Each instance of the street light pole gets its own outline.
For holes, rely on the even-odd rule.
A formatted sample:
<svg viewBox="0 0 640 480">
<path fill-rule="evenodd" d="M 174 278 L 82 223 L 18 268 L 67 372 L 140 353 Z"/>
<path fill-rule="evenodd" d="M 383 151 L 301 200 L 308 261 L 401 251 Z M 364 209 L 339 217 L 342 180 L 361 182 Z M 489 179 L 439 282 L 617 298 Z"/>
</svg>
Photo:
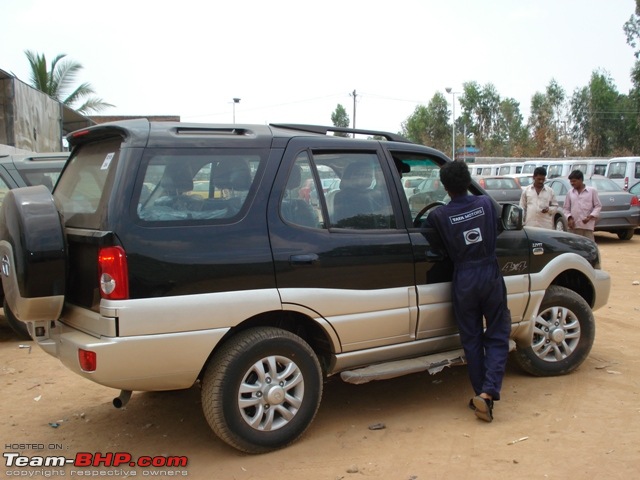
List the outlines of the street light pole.
<svg viewBox="0 0 640 480">
<path fill-rule="evenodd" d="M 448 87 L 447 86 L 446 91 L 446 92 L 452 95 L 452 156 L 452 160 L 455 160 L 455 104 L 455 95 L 461 93 L 452 91 L 452 88 Z"/>
<path fill-rule="evenodd" d="M 236 97 L 234 97 L 233 100 L 233 124 L 237 123 L 236 122 L 235 112 L 235 108 L 236 104 L 240 102 L 241 99 Z"/>
</svg>

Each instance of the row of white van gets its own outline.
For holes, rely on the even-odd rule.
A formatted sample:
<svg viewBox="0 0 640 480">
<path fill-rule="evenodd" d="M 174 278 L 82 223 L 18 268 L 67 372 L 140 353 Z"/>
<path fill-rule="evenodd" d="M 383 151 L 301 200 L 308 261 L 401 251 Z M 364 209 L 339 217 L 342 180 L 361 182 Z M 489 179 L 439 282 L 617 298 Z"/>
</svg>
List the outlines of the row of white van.
<svg viewBox="0 0 640 480">
<path fill-rule="evenodd" d="M 485 175 L 533 174 L 535 168 L 541 166 L 547 169 L 547 179 L 558 177 L 566 177 L 574 170 L 581 170 L 586 178 L 595 175 L 603 175 L 613 180 L 626 190 L 640 180 L 640 157 L 616 157 L 609 159 L 604 158 L 596 159 L 549 160 L 539 159 L 522 162 L 512 162 L 497 164 L 468 164 L 473 176 Z"/>
</svg>

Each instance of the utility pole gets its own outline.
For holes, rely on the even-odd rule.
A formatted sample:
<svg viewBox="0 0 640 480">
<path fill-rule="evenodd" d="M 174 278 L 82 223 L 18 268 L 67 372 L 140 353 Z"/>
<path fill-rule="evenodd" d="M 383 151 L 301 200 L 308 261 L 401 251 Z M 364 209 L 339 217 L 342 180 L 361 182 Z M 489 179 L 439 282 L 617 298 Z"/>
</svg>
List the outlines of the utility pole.
<svg viewBox="0 0 640 480">
<path fill-rule="evenodd" d="M 348 94 L 353 97 L 353 124 L 352 122 L 353 127 L 351 128 L 355 129 L 356 127 L 356 100 L 357 94 L 355 88 L 352 93 Z M 353 135 L 354 139 L 355 137 L 355 132 Z"/>
</svg>

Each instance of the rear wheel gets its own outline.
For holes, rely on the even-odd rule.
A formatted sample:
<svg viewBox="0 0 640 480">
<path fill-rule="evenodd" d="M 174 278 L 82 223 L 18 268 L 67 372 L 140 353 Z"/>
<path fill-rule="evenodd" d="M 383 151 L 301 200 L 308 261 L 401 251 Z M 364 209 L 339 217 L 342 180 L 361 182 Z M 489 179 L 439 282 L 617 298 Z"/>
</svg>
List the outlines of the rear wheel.
<svg viewBox="0 0 640 480">
<path fill-rule="evenodd" d="M 269 327 L 246 330 L 229 339 L 210 360 L 202 381 L 202 404 L 205 417 L 213 430 L 223 441 L 240 450 L 249 453 L 262 453 L 284 447 L 299 438 L 310 425 L 318 410 L 322 393 L 322 372 L 317 358 L 310 346 L 299 337 L 287 331 Z"/>
<path fill-rule="evenodd" d="M 634 235 L 634 229 L 628 229 L 624 230 L 618 230 L 616 233 L 619 239 L 622 240 L 631 240 Z"/>
<path fill-rule="evenodd" d="M 541 376 L 553 376 L 567 374 L 579 367 L 587 357 L 592 347 L 595 335 L 595 322 L 591 309 L 584 299 L 575 292 L 564 287 L 556 286 L 550 286 L 547 290 L 535 320 L 532 345 L 525 348 L 517 348 L 514 354 L 515 359 L 521 368 L 534 375 Z"/>
</svg>

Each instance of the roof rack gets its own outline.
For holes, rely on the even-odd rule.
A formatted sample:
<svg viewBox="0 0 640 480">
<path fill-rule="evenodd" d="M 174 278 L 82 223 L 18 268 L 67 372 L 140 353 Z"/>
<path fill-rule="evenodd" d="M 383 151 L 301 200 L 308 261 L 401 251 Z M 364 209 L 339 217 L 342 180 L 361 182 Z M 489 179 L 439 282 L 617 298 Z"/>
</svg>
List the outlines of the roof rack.
<svg viewBox="0 0 640 480">
<path fill-rule="evenodd" d="M 393 141 L 407 143 L 413 143 L 408 139 L 400 135 L 388 132 L 371 130 L 348 128 L 344 127 L 296 124 L 269 124 L 273 127 L 300 131 L 320 134 L 325 135 L 329 132 L 333 132 L 357 134 L 376 136 L 382 137 L 389 141 Z"/>
</svg>

